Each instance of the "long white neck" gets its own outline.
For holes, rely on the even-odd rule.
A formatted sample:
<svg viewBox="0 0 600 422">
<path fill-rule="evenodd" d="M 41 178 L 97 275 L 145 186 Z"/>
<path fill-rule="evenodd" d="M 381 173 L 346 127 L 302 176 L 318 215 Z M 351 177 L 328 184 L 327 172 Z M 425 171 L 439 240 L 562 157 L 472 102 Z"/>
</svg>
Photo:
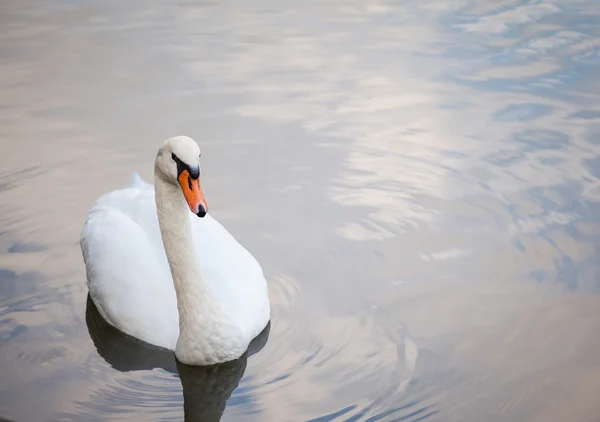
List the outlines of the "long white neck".
<svg viewBox="0 0 600 422">
<path fill-rule="evenodd" d="M 227 318 L 223 315 L 219 305 L 209 285 L 203 278 L 192 236 L 189 209 L 180 188 L 166 181 L 157 173 L 155 177 L 155 197 L 160 228 L 163 243 L 170 267 L 177 298 L 180 331 L 175 352 L 177 357 L 181 362 L 191 364 L 211 364 L 221 354 L 219 350 L 228 347 L 218 340 L 223 337 L 223 325 Z"/>
</svg>

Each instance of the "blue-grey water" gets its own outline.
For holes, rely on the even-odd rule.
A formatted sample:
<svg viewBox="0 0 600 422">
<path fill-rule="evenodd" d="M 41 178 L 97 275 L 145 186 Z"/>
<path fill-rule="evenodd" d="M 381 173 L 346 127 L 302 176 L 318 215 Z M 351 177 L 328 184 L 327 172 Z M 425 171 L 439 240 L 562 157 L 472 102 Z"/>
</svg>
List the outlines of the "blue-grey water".
<svg viewBox="0 0 600 422">
<path fill-rule="evenodd" d="M 0 17 L 0 416 L 17 422 L 137 420 L 240 421 L 550 421 L 597 422 L 600 414 L 600 121 L 600 3 L 594 0 L 485 0 L 178 1 L 132 1 L 24 0 L 1 3 Z M 272 324 L 244 359 L 218 368 L 189 368 L 110 329 L 88 302 L 78 235 L 92 202 L 101 194 L 126 185 L 133 171 L 152 181 L 152 161 L 160 141 L 180 133 L 194 137 L 203 149 L 203 186 L 212 213 L 259 259 L 268 279 L 273 310 Z"/>
</svg>

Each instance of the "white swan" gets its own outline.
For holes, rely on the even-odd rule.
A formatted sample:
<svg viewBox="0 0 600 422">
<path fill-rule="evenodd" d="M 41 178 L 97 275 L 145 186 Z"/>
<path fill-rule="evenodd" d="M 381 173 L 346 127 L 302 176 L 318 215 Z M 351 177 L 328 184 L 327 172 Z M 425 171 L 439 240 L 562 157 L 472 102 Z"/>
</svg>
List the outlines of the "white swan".
<svg viewBox="0 0 600 422">
<path fill-rule="evenodd" d="M 265 328 L 270 318 L 270 306 L 265 278 L 258 262 L 220 223 L 209 215 L 200 183 L 200 149 L 193 139 L 182 135 L 165 140 L 156 156 L 154 168 L 155 186 L 145 183 L 135 174 L 129 187 L 104 194 L 93 205 L 81 233 L 81 246 L 86 267 L 90 296 L 106 321 L 123 332 L 149 343 L 174 350 L 177 358 L 183 363 L 195 365 L 208 365 L 237 359 L 245 352 L 251 340 Z"/>
</svg>

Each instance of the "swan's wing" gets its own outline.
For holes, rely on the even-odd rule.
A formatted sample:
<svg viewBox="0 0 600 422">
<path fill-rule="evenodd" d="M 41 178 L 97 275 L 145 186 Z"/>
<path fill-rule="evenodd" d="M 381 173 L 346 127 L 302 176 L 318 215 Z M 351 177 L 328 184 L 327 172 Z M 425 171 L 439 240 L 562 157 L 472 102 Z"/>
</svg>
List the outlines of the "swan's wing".
<svg viewBox="0 0 600 422">
<path fill-rule="evenodd" d="M 86 265 L 90 295 L 104 318 L 112 325 L 127 333 L 150 343 L 174 349 L 178 334 L 178 318 L 175 293 L 159 230 L 153 189 L 127 188 L 104 195 L 93 206 L 81 234 L 81 245 Z"/>
<path fill-rule="evenodd" d="M 194 240 L 198 258 L 202 268 L 203 274 L 220 304 L 223 311 L 234 320 L 235 324 L 252 337 L 258 335 L 268 321 L 270 314 L 266 282 L 261 266 L 253 256 L 215 219 L 210 214 L 201 219 L 190 213 Z"/>
</svg>

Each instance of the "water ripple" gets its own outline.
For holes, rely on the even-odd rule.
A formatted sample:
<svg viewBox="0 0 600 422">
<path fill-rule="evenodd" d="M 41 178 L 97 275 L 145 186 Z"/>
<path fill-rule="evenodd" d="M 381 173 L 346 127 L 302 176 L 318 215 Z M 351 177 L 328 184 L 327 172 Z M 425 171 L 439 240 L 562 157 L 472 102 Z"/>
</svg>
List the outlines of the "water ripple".
<svg viewBox="0 0 600 422">
<path fill-rule="evenodd" d="M 215 2 L 150 0 L 144 10 L 124 2 L 8 2 L 0 19 L 5 30 L 0 37 L 0 137 L 6 143 L 0 166 L 0 361 L 0 413 L 16 420 L 197 420 L 353 420 L 384 421 L 529 419 L 548 414 L 570 421 L 598 404 L 583 401 L 597 385 L 588 380 L 597 364 L 597 295 L 600 290 L 600 143 L 598 66 L 600 62 L 600 8 L 592 1 L 459 0 L 299 2 L 275 9 L 264 2 L 237 2 L 234 8 Z M 90 204 L 100 194 L 123 184 L 133 170 L 150 179 L 156 142 L 175 133 L 188 133 L 206 145 L 206 185 L 215 214 L 257 257 L 267 272 L 273 307 L 273 322 L 244 358 L 227 365 L 199 369 L 178 365 L 171 352 L 145 346 L 110 329 L 90 308 L 77 238 Z M 541 298 L 558 298 L 544 308 Z"/>
</svg>

